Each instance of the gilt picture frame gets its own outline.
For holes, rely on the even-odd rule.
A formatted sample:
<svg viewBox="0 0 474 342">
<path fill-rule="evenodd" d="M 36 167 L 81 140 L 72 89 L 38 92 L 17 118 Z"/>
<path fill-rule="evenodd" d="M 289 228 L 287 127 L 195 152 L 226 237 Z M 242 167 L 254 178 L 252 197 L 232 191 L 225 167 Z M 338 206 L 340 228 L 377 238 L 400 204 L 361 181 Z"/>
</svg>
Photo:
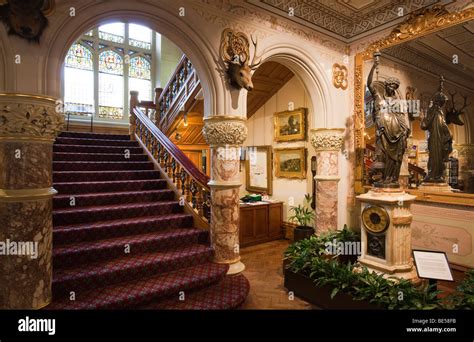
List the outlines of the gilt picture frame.
<svg viewBox="0 0 474 342">
<path fill-rule="evenodd" d="M 250 146 L 245 150 L 247 151 L 246 156 L 246 190 L 253 193 L 264 193 L 268 195 L 272 195 L 272 185 L 273 181 L 272 176 L 272 146 Z"/>
<path fill-rule="evenodd" d="M 275 162 L 275 176 L 281 178 L 285 178 L 306 179 L 306 159 L 307 153 L 306 148 L 302 147 L 297 147 L 295 148 L 283 148 L 274 150 Z"/>
<path fill-rule="evenodd" d="M 305 141 L 307 137 L 307 108 L 298 108 L 291 111 L 276 112 L 274 115 L 274 138 L 275 142 L 301 141 Z"/>
</svg>

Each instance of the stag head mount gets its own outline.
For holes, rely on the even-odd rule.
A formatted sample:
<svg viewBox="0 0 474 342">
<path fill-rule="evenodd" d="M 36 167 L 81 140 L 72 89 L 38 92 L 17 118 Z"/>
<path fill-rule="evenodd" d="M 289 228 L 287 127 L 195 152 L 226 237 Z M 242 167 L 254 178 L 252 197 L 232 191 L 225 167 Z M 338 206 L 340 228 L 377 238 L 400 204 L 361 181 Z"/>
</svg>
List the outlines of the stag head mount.
<svg viewBox="0 0 474 342">
<path fill-rule="evenodd" d="M 3 21 L 7 28 L 10 35 L 16 35 L 31 42 L 38 42 L 44 30 L 48 24 L 46 16 L 54 10 L 55 2 L 54 0 L 10 0 L 0 3 L 0 21 Z"/>
<path fill-rule="evenodd" d="M 447 125 L 452 123 L 463 127 L 464 123 L 459 117 L 462 114 L 464 114 L 464 109 L 469 105 L 470 105 L 467 101 L 467 96 L 460 95 L 463 98 L 464 102 L 462 106 L 458 108 L 454 107 L 456 106 L 455 97 L 458 93 L 456 91 L 452 92 L 450 91 L 449 93 L 451 97 L 451 101 L 448 101 L 447 105 L 446 106 L 446 121 Z"/>
<path fill-rule="evenodd" d="M 241 32 L 236 32 L 228 28 L 222 32 L 220 51 L 221 58 L 226 67 L 226 72 L 231 86 L 236 89 L 240 89 L 244 88 L 249 91 L 253 90 L 252 75 L 252 71 L 256 69 L 261 63 L 261 61 L 256 62 L 257 41 L 251 37 L 251 39 L 255 52 L 251 63 L 250 61 L 250 45 L 249 40 L 245 34 Z"/>
</svg>

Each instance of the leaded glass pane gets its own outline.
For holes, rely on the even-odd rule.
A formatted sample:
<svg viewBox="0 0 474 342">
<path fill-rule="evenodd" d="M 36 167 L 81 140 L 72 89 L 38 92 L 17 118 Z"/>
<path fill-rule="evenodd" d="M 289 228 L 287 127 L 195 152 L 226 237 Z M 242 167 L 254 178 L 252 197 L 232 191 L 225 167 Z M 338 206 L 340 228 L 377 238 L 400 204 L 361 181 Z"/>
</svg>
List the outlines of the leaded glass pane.
<svg viewBox="0 0 474 342">
<path fill-rule="evenodd" d="M 151 81 L 142 79 L 133 78 L 129 78 L 129 89 L 132 90 L 138 91 L 140 100 L 149 101 L 153 100 L 152 97 L 152 90 Z"/>
<path fill-rule="evenodd" d="M 151 66 L 149 61 L 143 57 L 139 56 L 130 59 L 129 72 L 129 76 L 133 78 L 135 78 L 149 80 L 151 79 Z"/>
<path fill-rule="evenodd" d="M 105 118 L 119 120 L 123 118 L 123 108 L 107 106 L 99 106 L 99 117 L 101 118 Z"/>
<path fill-rule="evenodd" d="M 92 70 L 88 70 L 65 67 L 64 70 L 64 81 L 65 87 L 64 91 L 65 111 L 66 113 L 77 115 L 93 115 L 94 111 L 94 86 L 90 86 L 94 84 L 94 74 Z"/>
<path fill-rule="evenodd" d="M 78 43 L 76 43 L 71 46 L 66 56 L 65 62 L 66 66 L 79 69 L 89 70 L 93 70 L 93 65 L 92 54 L 90 50 L 84 46 Z"/>
<path fill-rule="evenodd" d="M 110 41 L 121 44 L 124 43 L 124 39 L 125 25 L 122 23 L 111 23 L 113 24 L 108 24 L 100 26 L 99 27 L 99 38 L 105 40 Z"/>
<path fill-rule="evenodd" d="M 102 52 L 99 56 L 99 71 L 106 73 L 119 75 L 123 75 L 123 60 L 121 56 L 117 53 L 110 50 Z"/>
<path fill-rule="evenodd" d="M 135 24 L 129 24 L 129 45 L 145 49 L 151 49 L 152 35 L 152 30 L 144 26 L 139 25 Z"/>
<path fill-rule="evenodd" d="M 123 117 L 124 97 L 124 81 L 123 76 L 115 75 L 101 72 L 99 75 L 99 117 L 105 118 L 106 117 L 116 119 L 120 119 Z M 109 108 L 116 108 L 112 109 Z"/>
</svg>

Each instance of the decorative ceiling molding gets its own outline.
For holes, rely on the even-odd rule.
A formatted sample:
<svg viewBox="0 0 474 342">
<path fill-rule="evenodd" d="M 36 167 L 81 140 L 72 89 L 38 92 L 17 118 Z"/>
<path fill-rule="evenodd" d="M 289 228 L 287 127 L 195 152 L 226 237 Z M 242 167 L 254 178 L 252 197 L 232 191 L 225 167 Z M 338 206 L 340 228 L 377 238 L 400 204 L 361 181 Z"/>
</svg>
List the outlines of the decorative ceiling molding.
<svg viewBox="0 0 474 342">
<path fill-rule="evenodd" d="M 351 43 L 359 39 L 399 23 L 412 13 L 436 4 L 447 1 L 431 0 L 403 0 L 399 1 L 383 0 L 305 0 L 245 0 L 253 5 L 291 21 L 296 22 L 314 30 L 321 32 L 336 38 L 346 43 Z M 292 7 L 292 17 L 288 14 Z"/>
<path fill-rule="evenodd" d="M 274 14 L 256 7 L 244 1 L 220 0 L 198 0 L 193 3 L 193 10 L 201 16 L 206 21 L 217 25 L 223 28 L 229 27 L 235 30 L 244 32 L 248 34 L 254 34 L 260 38 L 264 38 L 277 32 L 290 34 L 340 53 L 347 53 L 348 45 L 329 36 L 322 36 L 320 33 L 303 26 L 287 20 L 285 20 Z"/>
</svg>

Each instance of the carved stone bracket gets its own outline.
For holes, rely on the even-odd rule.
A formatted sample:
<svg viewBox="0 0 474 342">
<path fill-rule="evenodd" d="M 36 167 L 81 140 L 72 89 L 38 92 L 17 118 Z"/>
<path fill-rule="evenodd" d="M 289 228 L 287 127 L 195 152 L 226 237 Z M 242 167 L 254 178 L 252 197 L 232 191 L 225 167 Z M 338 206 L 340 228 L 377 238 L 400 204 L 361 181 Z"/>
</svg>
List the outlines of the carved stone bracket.
<svg viewBox="0 0 474 342">
<path fill-rule="evenodd" d="M 57 100 L 53 98 L 38 95 L 16 94 L 0 94 L 0 139 L 22 139 L 27 138 L 31 140 L 42 140 L 53 141 L 63 127 L 64 123 L 64 118 L 63 114 L 57 111 Z"/>
<path fill-rule="evenodd" d="M 203 135 L 207 143 L 212 146 L 233 145 L 242 145 L 247 137 L 247 128 L 245 124 L 245 118 L 236 116 L 214 115 L 204 119 Z"/>
<path fill-rule="evenodd" d="M 311 143 L 317 152 L 322 151 L 339 151 L 343 144 L 344 132 L 344 128 L 336 128 L 332 129 L 313 129 L 311 132 Z"/>
</svg>

